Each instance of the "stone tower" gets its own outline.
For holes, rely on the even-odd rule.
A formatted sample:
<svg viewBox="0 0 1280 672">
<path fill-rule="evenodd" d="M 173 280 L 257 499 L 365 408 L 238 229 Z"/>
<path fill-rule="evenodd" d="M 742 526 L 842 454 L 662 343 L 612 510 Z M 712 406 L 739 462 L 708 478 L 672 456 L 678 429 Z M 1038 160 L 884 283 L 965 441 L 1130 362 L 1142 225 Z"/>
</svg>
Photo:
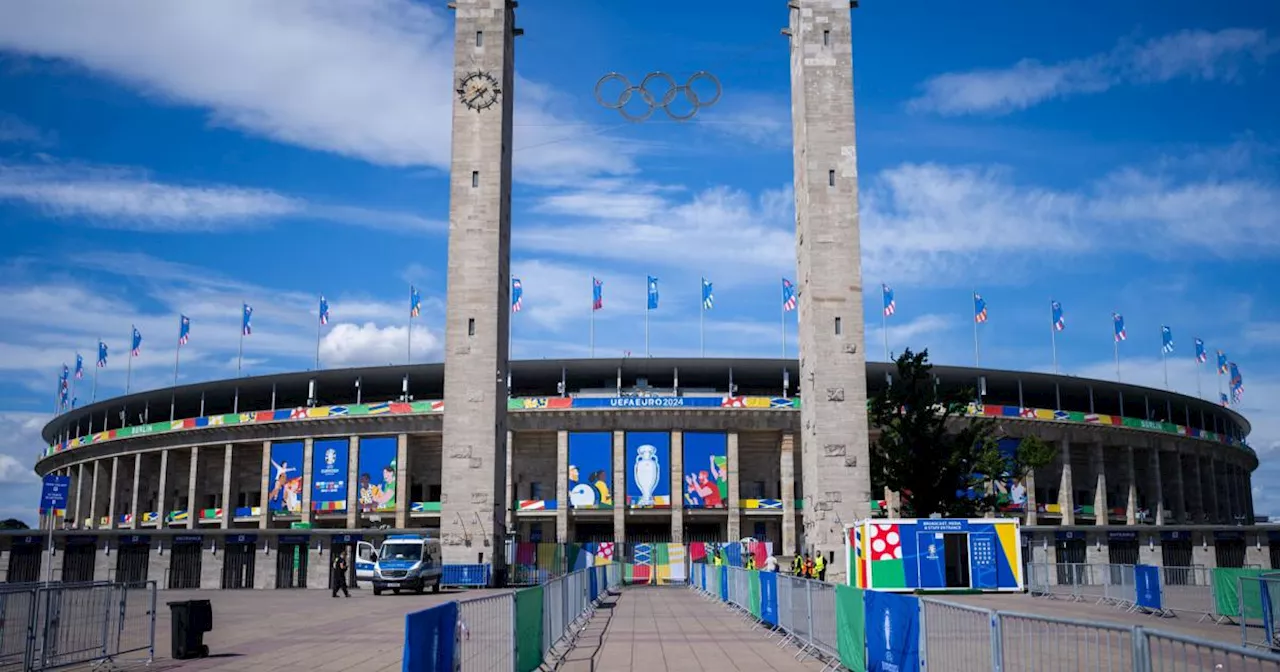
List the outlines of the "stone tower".
<svg viewBox="0 0 1280 672">
<path fill-rule="evenodd" d="M 453 98 L 445 349 L 441 536 L 445 563 L 492 562 L 497 570 L 503 562 L 505 537 L 503 502 L 507 440 L 507 391 L 510 279 L 510 200 L 512 176 L 512 123 L 514 68 L 514 39 L 520 32 L 514 25 L 515 0 L 456 0 L 450 4 L 456 19 Z"/>
<path fill-rule="evenodd" d="M 790 50 L 799 328 L 802 464 L 805 544 L 808 550 L 835 554 L 828 570 L 829 580 L 841 583 L 846 572 L 843 527 L 870 516 L 869 449 L 854 108 L 851 8 L 850 0 L 790 0 Z"/>
</svg>

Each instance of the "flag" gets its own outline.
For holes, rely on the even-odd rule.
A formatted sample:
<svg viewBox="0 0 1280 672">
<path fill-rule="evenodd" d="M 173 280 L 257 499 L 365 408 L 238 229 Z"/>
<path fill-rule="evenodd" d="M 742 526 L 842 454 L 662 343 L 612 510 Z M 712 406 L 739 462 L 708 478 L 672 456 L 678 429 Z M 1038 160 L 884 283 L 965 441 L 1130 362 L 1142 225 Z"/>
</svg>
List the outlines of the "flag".
<svg viewBox="0 0 1280 672">
<path fill-rule="evenodd" d="M 76 380 L 83 380 L 83 357 L 78 353 L 76 354 L 74 376 Z"/>
<path fill-rule="evenodd" d="M 1222 351 L 1218 349 L 1217 354 L 1217 365 L 1218 375 L 1226 374 L 1228 370 L 1228 363 L 1226 354 Z"/>
<path fill-rule="evenodd" d="M 1224 407 L 1229 407 L 1230 403 L 1228 395 L 1225 393 L 1220 393 L 1220 404 Z"/>
<path fill-rule="evenodd" d="M 1205 363 L 1207 360 L 1207 354 L 1203 340 L 1199 338 L 1194 339 L 1196 361 L 1200 363 Z"/>
<path fill-rule="evenodd" d="M 648 276 L 647 283 L 648 290 L 647 305 L 647 310 L 657 310 L 659 303 L 658 279 L 652 276 Z"/>
<path fill-rule="evenodd" d="M 702 277 L 702 304 L 703 310 L 708 310 L 712 309 L 714 300 L 713 295 L 713 284 Z"/>
<path fill-rule="evenodd" d="M 798 299 L 795 292 L 794 285 L 788 279 L 782 278 L 782 288 L 783 310 L 787 312 L 796 310 L 798 303 Z"/>
<path fill-rule="evenodd" d="M 1060 303 L 1056 301 L 1051 301 L 1051 308 L 1053 327 L 1058 332 L 1064 331 L 1065 327 L 1065 319 L 1063 309 Z"/>
<path fill-rule="evenodd" d="M 974 301 L 974 308 L 975 314 L 974 318 L 976 323 L 986 323 L 988 316 L 985 300 L 981 298 L 979 294 L 974 293 L 973 297 Z"/>
<path fill-rule="evenodd" d="M 322 294 L 319 301 L 319 325 L 326 325 L 329 321 L 330 317 L 329 310 L 329 305 L 325 297 Z"/>
<path fill-rule="evenodd" d="M 1233 362 L 1228 364 L 1230 375 L 1229 382 L 1232 398 L 1234 403 L 1239 403 L 1243 395 L 1244 388 L 1241 374 L 1236 364 Z"/>
<path fill-rule="evenodd" d="M 592 291 L 592 310 L 597 311 L 603 309 L 603 302 L 602 281 L 594 277 L 592 279 L 593 286 Z"/>
<path fill-rule="evenodd" d="M 108 347 L 104 342 L 100 341 L 98 345 L 98 350 L 97 367 L 102 368 L 106 367 L 108 355 Z"/>
<path fill-rule="evenodd" d="M 140 356 L 140 348 L 142 341 L 142 337 L 139 330 L 135 327 L 132 330 L 131 356 L 136 357 Z"/>
<path fill-rule="evenodd" d="M 413 318 L 420 316 L 421 302 L 420 292 L 415 287 L 411 286 L 410 317 Z"/>
<path fill-rule="evenodd" d="M 243 306 L 242 331 L 242 335 L 251 335 L 252 331 L 251 324 L 251 317 L 254 309 L 246 303 Z"/>
<path fill-rule="evenodd" d="M 511 309 L 513 313 L 519 313 L 522 309 L 523 289 L 521 279 L 513 277 L 511 289 Z"/>
<path fill-rule="evenodd" d="M 1165 353 L 1171 353 L 1174 349 L 1173 336 L 1172 338 L 1171 328 L 1167 326 L 1161 326 L 1162 340 L 1162 351 Z"/>
<path fill-rule="evenodd" d="M 1123 317 L 1119 314 L 1113 312 L 1114 336 L 1114 340 L 1117 342 L 1123 341 L 1127 339 L 1127 334 L 1125 330 L 1124 321 Z"/>
<path fill-rule="evenodd" d="M 184 345 L 189 342 L 190 322 L 189 318 L 181 314 L 180 319 L 179 345 Z"/>
<path fill-rule="evenodd" d="M 895 315 L 896 305 L 893 290 L 886 284 L 882 284 L 883 308 L 883 315 L 886 317 Z"/>
</svg>

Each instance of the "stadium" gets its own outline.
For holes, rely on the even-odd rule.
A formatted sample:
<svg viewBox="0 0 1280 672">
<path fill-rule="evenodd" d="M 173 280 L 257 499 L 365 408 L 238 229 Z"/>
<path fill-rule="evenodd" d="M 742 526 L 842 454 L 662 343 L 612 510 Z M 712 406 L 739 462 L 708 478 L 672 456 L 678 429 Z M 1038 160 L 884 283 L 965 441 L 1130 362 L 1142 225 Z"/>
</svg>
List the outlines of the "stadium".
<svg viewBox="0 0 1280 672">
<path fill-rule="evenodd" d="M 464 526 L 474 564 L 504 563 L 480 515 L 467 520 L 442 497 L 443 461 L 476 459 L 442 445 L 444 365 L 426 364 L 292 373 L 190 384 L 104 400 L 61 414 L 43 430 L 50 447 L 37 460 L 36 472 L 71 477 L 67 509 L 58 513 L 54 570 L 65 580 L 148 578 L 174 588 L 325 587 L 323 555 L 403 529 L 439 534 L 442 519 Z M 803 549 L 806 493 L 800 469 L 800 400 L 789 387 L 800 375 L 794 359 L 624 359 L 513 361 L 509 383 L 505 508 L 506 536 L 516 543 L 684 543 L 755 539 L 785 557 Z M 1036 434 L 1058 447 L 1057 463 L 1009 486 L 1000 514 L 1022 520 L 1023 562 L 1145 563 L 1175 566 L 1276 566 L 1271 533 L 1254 525 L 1250 480 L 1258 459 L 1245 442 L 1249 421 L 1230 408 L 1168 391 L 1064 375 L 939 366 L 932 369 L 939 385 L 980 391 L 968 414 L 995 417 L 1001 442 Z M 44 536 L 0 536 L 8 580 L 33 580 L 41 572 Z M 890 364 L 867 363 L 868 395 L 886 384 Z M 896 516 L 893 498 L 872 502 L 873 516 Z"/>
</svg>

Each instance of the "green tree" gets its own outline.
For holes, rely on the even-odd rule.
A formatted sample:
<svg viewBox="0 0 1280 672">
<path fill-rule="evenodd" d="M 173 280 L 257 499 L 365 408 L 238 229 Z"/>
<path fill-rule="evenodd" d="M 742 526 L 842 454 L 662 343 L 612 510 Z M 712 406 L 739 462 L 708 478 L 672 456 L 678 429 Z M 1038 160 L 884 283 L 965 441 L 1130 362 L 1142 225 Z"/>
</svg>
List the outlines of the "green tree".
<svg viewBox="0 0 1280 672">
<path fill-rule="evenodd" d="M 994 511 L 997 505 L 996 481 L 1024 477 L 1027 472 L 1050 463 L 1055 456 L 1054 450 L 1034 436 L 1023 440 L 1011 458 L 1001 453 L 998 443 L 998 427 L 993 419 L 982 417 L 965 418 L 969 404 L 976 398 L 973 389 L 941 388 L 933 376 L 927 350 L 915 353 L 908 349 L 896 361 L 896 372 L 889 385 L 869 400 L 870 423 L 881 432 L 873 448 L 871 458 L 873 486 L 903 493 L 904 505 L 920 518 L 936 513 L 951 517 L 971 517 Z"/>
<path fill-rule="evenodd" d="M 0 521 L 0 530 L 23 530 L 30 529 L 28 525 L 20 520 L 12 518 Z"/>
</svg>

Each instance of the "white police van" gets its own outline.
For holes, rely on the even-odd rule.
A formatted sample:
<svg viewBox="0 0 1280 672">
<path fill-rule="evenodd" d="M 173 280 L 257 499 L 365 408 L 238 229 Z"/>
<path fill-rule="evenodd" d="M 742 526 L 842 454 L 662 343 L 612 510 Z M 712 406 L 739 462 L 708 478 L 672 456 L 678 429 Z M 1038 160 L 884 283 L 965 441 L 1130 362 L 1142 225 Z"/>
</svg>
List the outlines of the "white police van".
<svg viewBox="0 0 1280 672">
<path fill-rule="evenodd" d="M 439 592 L 442 575 L 442 555 L 440 542 L 421 535 L 391 535 L 385 539 L 374 556 L 374 571 L 372 579 L 374 596 L 388 589 L 397 594 L 404 590 L 412 590 L 421 594 L 429 585 L 433 592 Z"/>
</svg>

